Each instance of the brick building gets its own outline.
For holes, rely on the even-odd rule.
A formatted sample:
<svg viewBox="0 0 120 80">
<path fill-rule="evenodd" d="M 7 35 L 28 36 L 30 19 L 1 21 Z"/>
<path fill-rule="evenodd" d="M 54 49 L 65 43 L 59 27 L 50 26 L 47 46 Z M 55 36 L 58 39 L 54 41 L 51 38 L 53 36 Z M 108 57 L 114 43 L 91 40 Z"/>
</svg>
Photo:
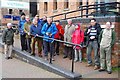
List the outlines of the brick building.
<svg viewBox="0 0 120 80">
<path fill-rule="evenodd" d="M 12 19 L 8 18 L 4 18 L 3 16 L 9 15 L 16 16 L 20 16 L 20 13 L 23 12 L 27 15 L 29 15 L 29 0 L 0 0 L 1 6 L 0 12 L 0 16 L 1 24 L 4 25 L 9 22 L 16 23 L 14 24 L 18 23 L 18 20 L 13 21 Z"/>
<path fill-rule="evenodd" d="M 102 3 L 113 2 L 120 2 L 120 0 L 111 0 L 113 1 L 109 0 L 42 0 L 44 1 L 40 1 L 39 4 L 39 13 L 38 13 L 40 16 L 41 17 L 45 15 L 50 16 L 56 15 L 59 14 L 68 12 L 76 10 L 77 10 L 81 9 L 78 7 L 82 6 L 96 4 Z M 66 16 L 67 18 L 72 17 L 79 16 L 88 14 L 95 11 L 95 9 L 89 9 L 87 12 L 87 10 L 83 10 L 82 13 L 78 11 L 79 12 L 75 12 L 70 14 Z M 62 16 L 58 16 L 54 18 L 54 20 L 59 19 L 63 19 L 64 17 L 64 15 L 60 15 Z M 118 12 L 120 11 L 118 10 L 114 10 Z M 91 8 L 95 7 L 93 6 L 91 6 Z M 86 18 L 84 16 L 82 17 Z M 118 6 L 120 6 L 119 4 Z"/>
<path fill-rule="evenodd" d="M 112 61 L 112 62 L 114 65 L 118 65 L 118 63 L 120 56 L 120 35 L 119 37 L 120 31 L 120 0 L 111 0 L 113 1 L 109 0 L 45 0 L 40 2 L 39 3 L 39 13 L 38 13 L 41 18 L 45 15 L 49 17 L 50 16 L 54 17 L 53 18 L 53 20 L 61 20 L 63 27 L 66 23 L 66 18 L 74 17 L 73 20 L 74 18 L 73 22 L 81 22 L 82 24 L 82 29 L 85 29 L 89 24 L 89 20 L 91 17 L 95 17 L 100 24 L 103 25 L 106 23 L 104 22 L 111 21 L 114 27 L 115 27 L 116 35 L 116 43 L 113 49 L 114 56 L 113 54 L 112 58 L 113 56 Z M 105 5 L 97 5 L 97 8 L 95 4 L 103 4 L 101 3 L 105 3 Z M 115 5 L 114 3 L 110 4 L 106 4 L 111 2 L 115 2 Z M 76 11 L 74 10 L 78 10 L 81 9 L 82 8 L 84 9 L 80 11 Z M 69 13 L 69 15 L 67 12 L 70 12 L 73 11 L 75 12 Z M 89 5 L 95 5 L 93 6 L 87 6 Z M 86 7 L 82 7 L 80 8 L 80 6 L 84 6 Z M 117 16 L 119 18 L 117 18 L 113 16 Z M 102 11 L 100 12 L 96 13 L 98 12 L 96 11 Z M 89 14 L 93 14 L 95 15 L 90 15 Z M 64 20 L 62 21 L 61 19 L 62 19 Z M 86 16 L 88 15 L 89 15 L 90 16 Z M 68 14 L 64 14 L 66 13 Z M 110 7 L 111 6 L 113 7 Z M 102 8 L 99 8 L 100 7 Z M 116 8 L 117 7 L 119 8 Z M 112 18 L 113 17 L 115 18 Z M 119 57 L 118 56 L 119 54 Z"/>
</svg>

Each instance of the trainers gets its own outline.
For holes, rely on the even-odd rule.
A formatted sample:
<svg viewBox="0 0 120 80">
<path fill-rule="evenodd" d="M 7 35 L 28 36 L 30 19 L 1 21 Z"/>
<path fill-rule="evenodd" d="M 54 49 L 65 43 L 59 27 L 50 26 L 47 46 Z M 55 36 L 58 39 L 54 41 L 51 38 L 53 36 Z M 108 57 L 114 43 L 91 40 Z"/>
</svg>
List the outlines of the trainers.
<svg viewBox="0 0 120 80">
<path fill-rule="evenodd" d="M 108 74 L 111 74 L 113 72 L 111 71 L 107 71 Z"/>
<path fill-rule="evenodd" d="M 88 67 L 92 66 L 92 64 L 87 64 L 86 67 Z"/>
<path fill-rule="evenodd" d="M 105 71 L 105 69 L 100 69 L 99 72 Z"/>
<path fill-rule="evenodd" d="M 75 62 L 79 61 L 77 60 L 77 59 L 73 61 Z"/>
<path fill-rule="evenodd" d="M 53 59 L 52 57 L 52 61 L 55 61 L 54 57 Z"/>
<path fill-rule="evenodd" d="M 96 70 L 100 68 L 96 65 L 95 64 L 94 70 Z"/>
</svg>

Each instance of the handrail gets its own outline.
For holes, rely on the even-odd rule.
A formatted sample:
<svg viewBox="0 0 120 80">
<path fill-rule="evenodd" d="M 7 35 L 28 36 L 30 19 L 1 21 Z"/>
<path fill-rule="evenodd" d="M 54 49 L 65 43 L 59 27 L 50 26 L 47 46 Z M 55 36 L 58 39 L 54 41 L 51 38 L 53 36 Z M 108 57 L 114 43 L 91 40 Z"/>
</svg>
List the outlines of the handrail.
<svg viewBox="0 0 120 80">
<path fill-rule="evenodd" d="M 82 47 L 81 44 L 76 44 L 69 42 L 64 41 L 52 38 L 50 38 L 38 35 L 39 36 L 35 36 L 31 34 L 32 36 L 41 38 L 45 39 L 54 40 L 50 43 L 53 43 L 55 41 L 63 43 L 68 44 L 75 46 L 74 49 L 77 45 L 78 46 Z M 72 52 L 72 63 L 71 72 L 74 73 L 74 54 Z M 48 63 L 52 64 L 52 54 L 50 52 L 50 62 Z"/>
<path fill-rule="evenodd" d="M 111 7 L 115 9 L 120 9 L 120 7 L 119 7 L 112 5 L 107 5 L 110 4 L 120 4 L 120 2 L 110 2 L 108 3 L 104 3 L 96 4 L 88 5 L 80 6 L 79 9 L 71 11 L 64 13 L 59 14 L 51 16 L 53 18 L 59 16 L 64 15 L 64 19 L 66 19 L 66 15 L 72 13 L 81 11 L 82 12 L 84 10 L 95 9 L 99 8 L 103 8 L 107 9 L 104 7 Z M 80 17 L 84 16 L 85 16 L 85 15 L 80 15 L 82 16 Z M 86 16 L 88 16 L 90 15 L 86 15 Z M 100 6 L 99 7 L 99 5 L 100 5 Z M 94 7 L 91 7 L 92 6 Z M 107 11 L 106 10 L 106 12 L 107 12 Z"/>
</svg>

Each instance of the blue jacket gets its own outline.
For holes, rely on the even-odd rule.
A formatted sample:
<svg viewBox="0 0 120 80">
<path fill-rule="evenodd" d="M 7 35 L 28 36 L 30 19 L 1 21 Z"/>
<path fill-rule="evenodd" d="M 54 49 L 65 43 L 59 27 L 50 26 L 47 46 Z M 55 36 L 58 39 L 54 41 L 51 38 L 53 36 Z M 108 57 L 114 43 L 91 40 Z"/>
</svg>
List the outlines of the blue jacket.
<svg viewBox="0 0 120 80">
<path fill-rule="evenodd" d="M 45 23 L 42 28 L 41 32 L 45 38 L 43 40 L 48 42 L 52 42 L 53 40 L 45 39 L 48 38 L 53 38 L 54 40 L 54 35 L 57 33 L 57 29 L 55 24 L 53 23 L 51 23 L 51 25 L 48 29 L 48 23 Z M 51 37 L 45 34 L 47 33 L 47 32 L 52 34 L 52 36 Z"/>
<path fill-rule="evenodd" d="M 18 26 L 18 28 L 20 35 L 24 35 L 25 34 L 24 29 L 24 25 L 26 21 L 27 20 L 20 20 Z"/>
<path fill-rule="evenodd" d="M 30 33 L 34 36 L 37 34 L 41 36 L 41 27 L 42 27 L 39 23 L 37 27 L 33 24 L 30 26 Z"/>
</svg>

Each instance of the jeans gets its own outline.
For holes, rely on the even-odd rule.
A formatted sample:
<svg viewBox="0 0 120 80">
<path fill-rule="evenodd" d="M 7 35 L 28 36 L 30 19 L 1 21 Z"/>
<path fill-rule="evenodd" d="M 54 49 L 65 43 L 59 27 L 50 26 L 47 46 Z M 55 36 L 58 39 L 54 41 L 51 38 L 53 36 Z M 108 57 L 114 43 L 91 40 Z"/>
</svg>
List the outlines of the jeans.
<svg viewBox="0 0 120 80">
<path fill-rule="evenodd" d="M 52 54 L 53 57 L 54 55 L 54 43 L 49 42 L 45 41 L 43 41 L 44 49 L 44 56 L 48 57 L 48 53 L 49 51 L 51 55 Z"/>
<path fill-rule="evenodd" d="M 88 64 L 92 64 L 91 53 L 93 48 L 94 52 L 94 58 L 95 62 L 94 60 L 95 64 L 95 65 L 99 66 L 99 61 L 98 48 L 98 42 L 96 41 L 89 41 L 87 49 L 87 56 Z"/>
<path fill-rule="evenodd" d="M 81 63 L 82 59 L 82 54 L 81 49 L 75 49 L 75 54 L 74 59 L 75 61 L 79 60 Z"/>
</svg>

